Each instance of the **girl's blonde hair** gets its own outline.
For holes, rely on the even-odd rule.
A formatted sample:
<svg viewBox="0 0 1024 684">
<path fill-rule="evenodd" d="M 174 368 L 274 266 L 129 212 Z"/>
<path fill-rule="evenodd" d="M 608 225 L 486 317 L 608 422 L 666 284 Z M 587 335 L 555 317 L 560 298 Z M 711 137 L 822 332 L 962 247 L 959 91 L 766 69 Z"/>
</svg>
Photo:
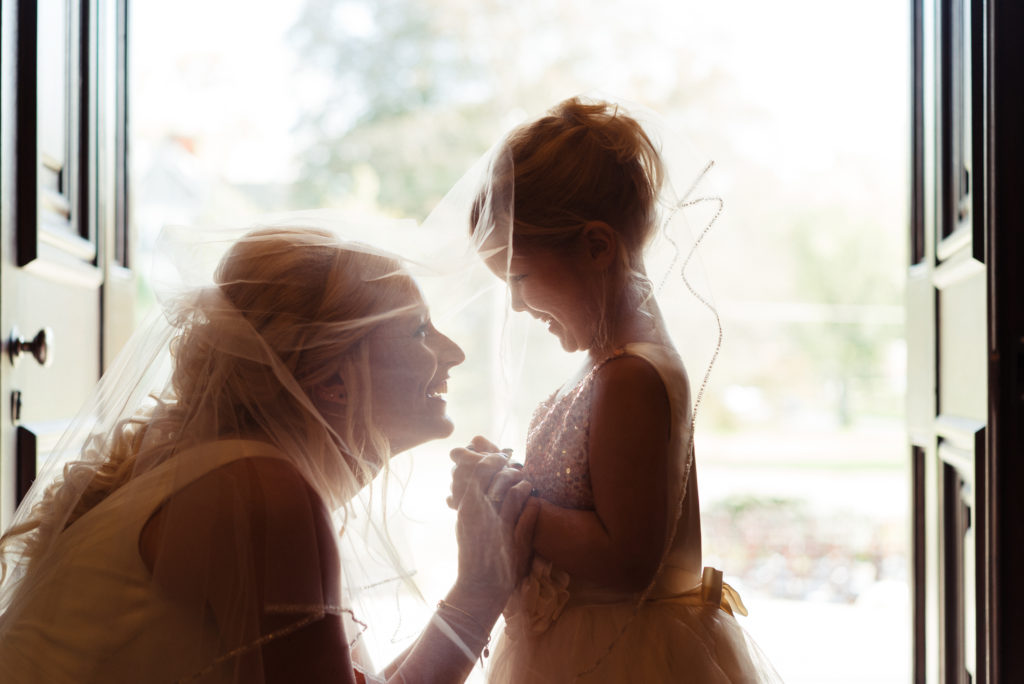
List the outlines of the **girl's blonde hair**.
<svg viewBox="0 0 1024 684">
<path fill-rule="evenodd" d="M 557 104 L 543 117 L 512 130 L 498 149 L 487 181 L 475 197 L 470 216 L 470 230 L 477 244 L 495 246 L 511 244 L 513 253 L 546 252 L 569 253 L 583 246 L 578 239 L 589 222 L 600 221 L 608 225 L 618 238 L 618 259 L 601 302 L 593 345 L 600 347 L 607 343 L 609 310 L 622 304 L 622 296 L 645 313 L 654 291 L 643 265 L 643 252 L 657 232 L 658 200 L 666 173 L 658 148 L 639 121 L 612 103 L 574 97 Z"/>
<path fill-rule="evenodd" d="M 504 166 L 498 175 L 512 174 L 507 178 L 491 178 L 498 186 L 510 186 L 501 196 L 511 195 L 513 215 L 513 247 L 519 249 L 539 248 L 548 250 L 568 247 L 578 235 L 583 225 L 590 221 L 604 221 L 616 232 L 630 261 L 643 250 L 655 232 L 657 199 L 664 177 L 662 160 L 656 147 L 639 122 L 613 104 L 600 101 L 589 102 L 575 96 L 559 103 L 544 116 L 512 131 L 505 140 L 501 152 L 509 157 L 510 165 Z M 479 216 L 479 198 L 474 214 Z"/>
</svg>

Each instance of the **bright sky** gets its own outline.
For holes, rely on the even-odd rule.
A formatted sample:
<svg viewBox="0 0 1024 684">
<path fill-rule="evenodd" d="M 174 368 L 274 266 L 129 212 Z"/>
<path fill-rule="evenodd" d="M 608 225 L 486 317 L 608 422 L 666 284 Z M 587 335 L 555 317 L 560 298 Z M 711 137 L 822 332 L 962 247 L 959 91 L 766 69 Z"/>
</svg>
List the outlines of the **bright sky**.
<svg viewBox="0 0 1024 684">
<path fill-rule="evenodd" d="M 648 77 L 668 84 L 676 73 L 659 51 L 659 45 L 684 43 L 695 57 L 694 71 L 730 75 L 737 110 L 725 113 L 728 128 L 719 133 L 735 139 L 749 157 L 796 176 L 828 168 L 837 149 L 856 154 L 858 150 L 901 150 L 906 131 L 892 126 L 893 117 L 907 121 L 909 14 L 904 4 L 883 0 L 854 3 L 802 0 L 767 2 L 759 0 L 650 0 L 624 3 L 631 10 L 619 12 L 608 1 L 592 6 L 650 34 L 650 42 L 623 48 L 649 54 Z M 132 134 L 145 138 L 169 129 L 201 139 L 202 152 L 232 183 L 286 181 L 295 174 L 289 130 L 302 108 L 315 106 L 317 84 L 297 82 L 292 73 L 295 58 L 283 37 L 302 4 L 277 0 L 180 0 L 174 3 L 142 2 L 132 4 Z M 600 47 L 595 48 L 595 83 L 580 83 L 580 92 L 596 87 L 629 97 L 629 81 L 636 76 Z M 692 113 L 697 126 L 722 122 L 722 112 Z M 351 25 L 366 21 L 362 13 L 349 11 Z M 893 169 L 879 169 L 882 176 L 891 177 Z"/>
</svg>

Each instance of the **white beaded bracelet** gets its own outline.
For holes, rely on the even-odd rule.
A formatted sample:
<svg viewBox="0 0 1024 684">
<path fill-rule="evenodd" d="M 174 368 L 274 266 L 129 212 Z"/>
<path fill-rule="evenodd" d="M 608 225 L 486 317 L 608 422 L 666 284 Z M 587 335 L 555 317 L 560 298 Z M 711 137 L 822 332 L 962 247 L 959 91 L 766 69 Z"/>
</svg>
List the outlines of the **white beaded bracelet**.
<svg viewBox="0 0 1024 684">
<path fill-rule="evenodd" d="M 431 617 L 431 622 L 464 653 L 469 661 L 475 661 L 476 657 L 462 639 L 456 634 L 454 630 L 442 617 L 436 613 Z"/>
</svg>

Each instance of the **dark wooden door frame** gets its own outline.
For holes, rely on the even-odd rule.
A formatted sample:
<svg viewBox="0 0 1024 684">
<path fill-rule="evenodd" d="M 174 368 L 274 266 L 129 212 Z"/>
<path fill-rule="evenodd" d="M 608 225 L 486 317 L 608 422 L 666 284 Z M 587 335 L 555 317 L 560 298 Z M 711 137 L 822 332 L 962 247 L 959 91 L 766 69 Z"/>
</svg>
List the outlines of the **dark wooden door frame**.
<svg viewBox="0 0 1024 684">
<path fill-rule="evenodd" d="M 80 0 L 43 4 L 34 0 L 4 0 L 0 6 L 2 96 L 0 212 L 1 256 L 0 340 L 5 351 L 0 368 L 0 418 L 0 522 L 5 523 L 61 429 L 61 423 L 75 414 L 66 407 L 82 400 L 131 327 L 134 285 L 128 268 L 126 130 L 127 14 L 129 0 Z M 33 375 L 31 368 L 17 367 L 7 355 L 10 338 L 17 327 L 24 338 L 52 325 L 55 335 L 54 367 Z M 44 123 L 43 113 L 52 111 L 62 105 L 63 146 L 45 133 L 58 127 Z M 82 320 L 66 313 L 81 303 Z M 53 26 L 58 11 L 65 23 Z M 53 50 L 56 43 L 64 51 L 58 56 Z"/>
<path fill-rule="evenodd" d="M 984 672 L 988 683 L 1024 682 L 1024 648 L 1020 647 L 1024 606 L 1024 547 L 1020 531 L 1024 520 L 1024 80 L 1024 4 L 1016 0 L 974 0 L 985 27 L 984 53 L 988 66 L 982 95 L 988 115 L 984 122 L 984 168 L 987 179 L 984 212 L 987 238 L 986 261 L 988 268 L 989 416 L 984 477 L 981 481 L 988 501 L 982 512 L 984 530 L 980 552 L 993 561 L 979 588 L 979 651 L 986 655 Z"/>
<path fill-rule="evenodd" d="M 936 461 L 926 440 L 912 449 L 914 491 L 914 682 L 961 683 L 965 676 L 960 654 L 953 653 L 967 609 L 976 628 L 976 639 L 967 648 L 976 654 L 974 684 L 1024 683 L 1024 653 L 1020 613 L 1024 610 L 1024 547 L 1019 530 L 1024 520 L 1024 224 L 1024 45 L 1024 3 L 1014 0 L 911 0 L 913 51 L 913 117 L 910 245 L 911 263 L 927 266 L 939 241 L 968 221 L 973 259 L 984 263 L 985 349 L 987 360 L 985 423 L 969 450 L 977 456 L 964 472 L 974 483 L 967 491 L 975 513 L 960 520 L 940 506 L 923 506 L 933 485 L 926 464 Z M 945 593 L 935 602 L 924 586 L 937 549 L 926 547 L 925 531 L 944 524 L 945 540 L 930 539 L 932 544 L 961 540 L 963 528 L 973 526 L 975 546 L 974 588 L 963 603 Z M 956 593 L 957 577 L 960 569 L 947 563 L 938 567 L 940 591 Z M 967 128 L 952 126 L 960 115 L 949 103 L 957 101 L 966 105 Z M 951 477 L 938 502 L 958 498 L 958 484 Z M 938 131 L 927 127 L 929 108 L 940 104 Z M 970 32 L 962 39 L 949 31 L 958 21 L 969 22 Z M 960 161 L 969 162 L 969 177 L 959 178 Z M 939 192 L 932 219 L 925 220 L 934 199 L 928 192 Z M 929 37 L 937 17 L 943 33 Z M 926 44 L 949 53 L 937 55 L 923 48 Z M 950 74 L 959 64 L 966 64 L 963 75 Z M 947 232 L 938 237 L 932 233 L 938 224 Z M 956 194 L 961 181 L 969 197 Z M 947 542 L 954 558 L 962 550 Z M 920 314 L 914 320 L 918 326 L 929 317 Z M 967 139 L 957 137 L 961 130 L 971 132 Z M 938 435 L 940 449 L 945 438 L 956 435 Z M 965 432 L 960 445 L 972 442 Z M 953 159 L 960 149 L 965 158 Z"/>
</svg>

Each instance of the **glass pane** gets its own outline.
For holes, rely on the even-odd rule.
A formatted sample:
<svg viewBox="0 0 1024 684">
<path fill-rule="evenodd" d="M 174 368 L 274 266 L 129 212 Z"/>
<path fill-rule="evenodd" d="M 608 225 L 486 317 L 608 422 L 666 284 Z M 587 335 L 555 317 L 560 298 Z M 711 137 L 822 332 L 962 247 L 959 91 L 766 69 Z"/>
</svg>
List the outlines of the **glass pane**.
<svg viewBox="0 0 1024 684">
<path fill-rule="evenodd" d="M 67 2 L 60 0 L 41 0 L 38 4 L 38 46 L 37 50 L 38 70 L 38 123 L 39 149 L 41 161 L 40 180 L 42 187 L 56 193 L 65 193 L 64 175 L 68 157 L 68 129 L 69 123 L 68 100 L 69 95 L 68 52 L 68 11 Z"/>
</svg>

